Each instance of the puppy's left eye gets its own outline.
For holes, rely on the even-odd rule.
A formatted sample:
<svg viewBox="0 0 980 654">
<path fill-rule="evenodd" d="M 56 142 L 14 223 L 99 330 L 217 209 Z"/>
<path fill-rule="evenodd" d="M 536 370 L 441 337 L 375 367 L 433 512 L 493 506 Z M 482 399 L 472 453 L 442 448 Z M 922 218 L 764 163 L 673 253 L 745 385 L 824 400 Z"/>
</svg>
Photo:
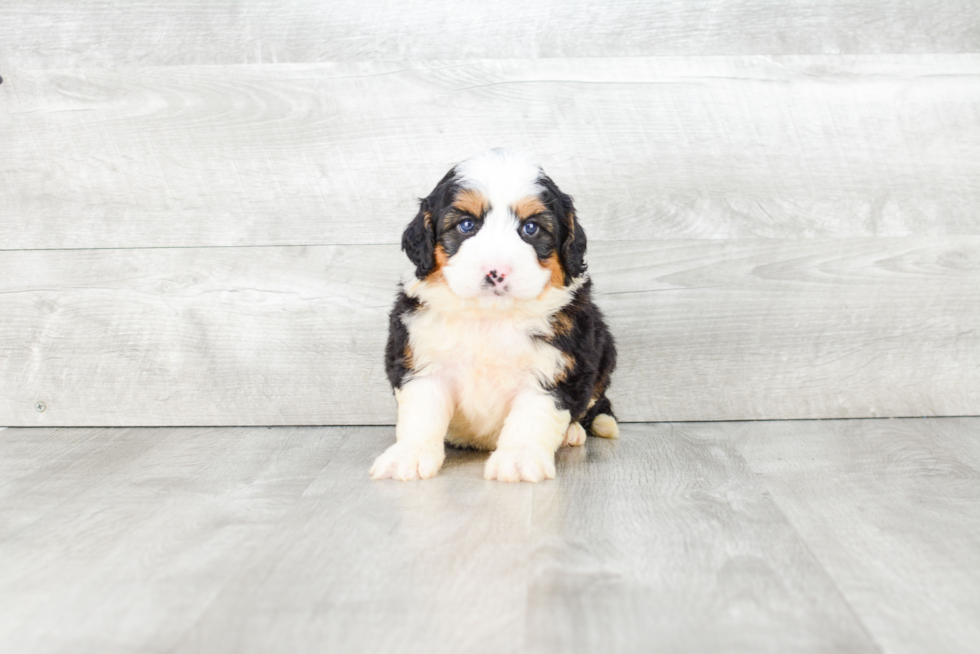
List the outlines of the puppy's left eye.
<svg viewBox="0 0 980 654">
<path fill-rule="evenodd" d="M 467 234 L 473 232 L 475 228 L 475 224 L 473 220 L 469 219 L 465 219 L 458 224 L 458 230 L 463 233 Z"/>
<path fill-rule="evenodd" d="M 525 223 L 522 227 L 522 231 L 524 235 L 529 236 L 534 236 L 538 232 L 539 226 L 534 222 L 530 221 Z"/>
</svg>

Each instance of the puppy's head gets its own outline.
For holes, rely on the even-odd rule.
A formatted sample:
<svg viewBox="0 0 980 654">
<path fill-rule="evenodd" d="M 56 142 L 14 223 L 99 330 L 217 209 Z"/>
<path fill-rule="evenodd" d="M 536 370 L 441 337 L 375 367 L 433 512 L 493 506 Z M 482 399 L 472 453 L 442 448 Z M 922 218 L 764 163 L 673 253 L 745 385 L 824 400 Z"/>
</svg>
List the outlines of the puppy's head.
<svg viewBox="0 0 980 654">
<path fill-rule="evenodd" d="M 419 212 L 403 233 L 402 247 L 416 267 L 416 277 L 436 282 L 445 282 L 453 293 L 462 298 L 482 297 L 497 302 L 534 299 L 548 286 L 565 286 L 585 272 L 586 236 L 577 220 L 571 197 L 562 192 L 542 170 L 523 156 L 503 150 L 495 149 L 466 161 L 451 169 L 429 195 L 421 200 Z"/>
</svg>

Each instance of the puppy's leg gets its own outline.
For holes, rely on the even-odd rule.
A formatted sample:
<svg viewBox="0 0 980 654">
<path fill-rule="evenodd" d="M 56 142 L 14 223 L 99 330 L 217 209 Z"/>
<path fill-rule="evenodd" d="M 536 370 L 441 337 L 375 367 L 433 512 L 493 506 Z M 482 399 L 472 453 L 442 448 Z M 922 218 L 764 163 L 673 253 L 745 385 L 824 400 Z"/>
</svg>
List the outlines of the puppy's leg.
<svg viewBox="0 0 980 654">
<path fill-rule="evenodd" d="M 555 475 L 555 452 L 562 442 L 570 421 L 570 413 L 566 410 L 558 410 L 551 396 L 538 389 L 529 389 L 522 392 L 515 398 L 510 412 L 505 421 L 495 450 L 486 463 L 484 474 L 485 479 L 511 482 L 524 481 L 536 482 L 546 478 L 553 479 Z"/>
<path fill-rule="evenodd" d="M 450 390 L 445 382 L 435 378 L 425 377 L 411 380 L 395 393 L 398 404 L 398 415 L 396 429 L 396 442 L 377 458 L 370 470 L 371 476 L 375 479 L 391 478 L 398 480 L 426 479 L 435 475 L 441 467 L 445 458 L 444 441 L 453 410 L 453 403 Z"/>
</svg>

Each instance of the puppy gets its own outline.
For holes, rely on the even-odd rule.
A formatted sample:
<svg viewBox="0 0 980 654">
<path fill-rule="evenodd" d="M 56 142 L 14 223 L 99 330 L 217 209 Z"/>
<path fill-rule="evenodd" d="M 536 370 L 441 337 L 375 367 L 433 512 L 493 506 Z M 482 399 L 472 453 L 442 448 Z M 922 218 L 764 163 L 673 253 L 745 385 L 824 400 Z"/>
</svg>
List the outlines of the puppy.
<svg viewBox="0 0 980 654">
<path fill-rule="evenodd" d="M 444 463 L 445 444 L 493 451 L 485 466 L 484 477 L 489 480 L 535 482 L 555 476 L 555 452 L 560 445 L 582 446 L 587 432 L 606 438 L 618 438 L 619 429 L 606 393 L 616 361 L 614 341 L 591 295 L 591 282 L 585 270 L 586 235 L 576 217 L 572 202 L 539 167 L 520 155 L 496 148 L 452 168 L 420 205 L 419 212 L 403 233 L 402 248 L 416 267 L 416 278 L 402 287 L 391 312 L 385 365 L 398 405 L 396 443 L 379 456 L 370 471 L 373 478 L 407 480 L 433 477 Z"/>
</svg>

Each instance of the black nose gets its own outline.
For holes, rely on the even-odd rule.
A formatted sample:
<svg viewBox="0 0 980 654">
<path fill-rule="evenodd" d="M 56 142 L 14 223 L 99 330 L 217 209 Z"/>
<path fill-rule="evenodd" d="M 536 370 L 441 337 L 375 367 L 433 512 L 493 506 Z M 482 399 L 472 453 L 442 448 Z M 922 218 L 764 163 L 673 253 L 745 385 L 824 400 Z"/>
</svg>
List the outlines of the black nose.
<svg viewBox="0 0 980 654">
<path fill-rule="evenodd" d="M 499 274 L 496 270 L 492 270 L 487 273 L 486 277 L 488 281 L 495 285 L 503 283 L 505 278 L 505 274 Z"/>
</svg>

